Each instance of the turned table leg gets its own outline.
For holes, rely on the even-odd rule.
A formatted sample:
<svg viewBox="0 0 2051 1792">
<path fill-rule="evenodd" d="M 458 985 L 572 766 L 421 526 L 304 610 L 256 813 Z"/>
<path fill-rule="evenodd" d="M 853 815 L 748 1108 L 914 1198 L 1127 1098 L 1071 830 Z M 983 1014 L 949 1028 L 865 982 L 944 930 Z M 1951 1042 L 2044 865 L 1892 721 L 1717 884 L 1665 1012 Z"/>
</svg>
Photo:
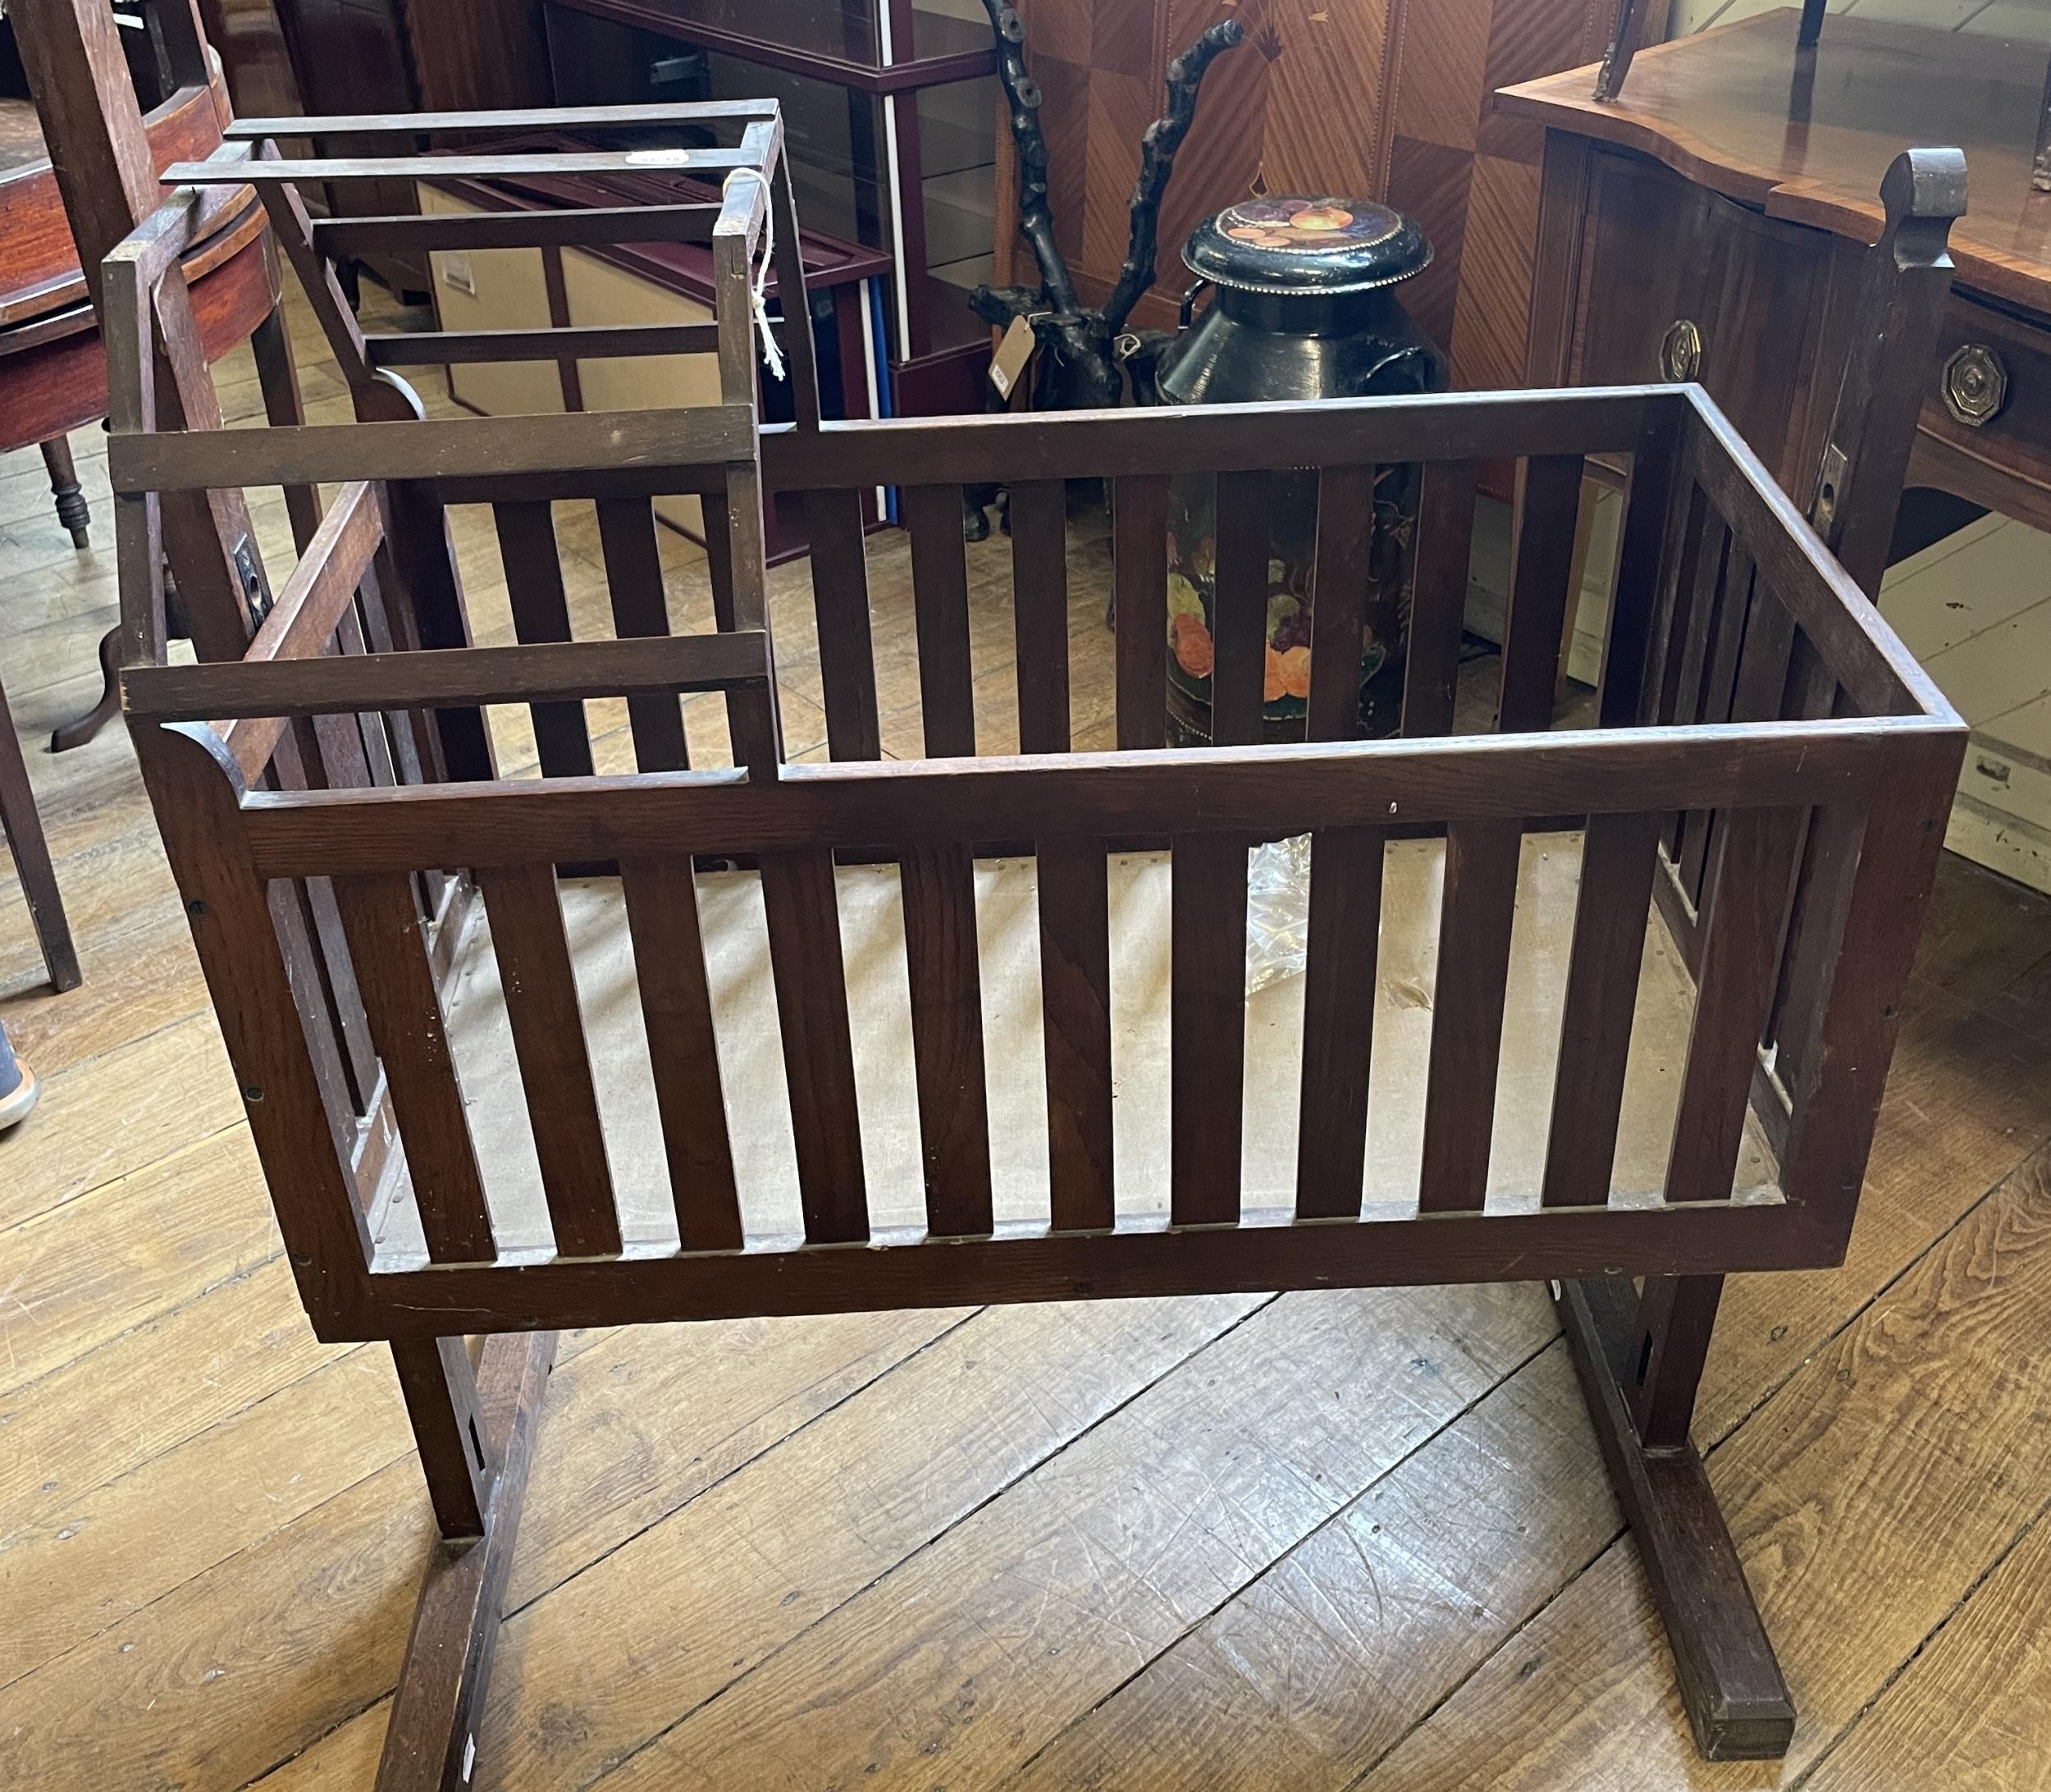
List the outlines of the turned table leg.
<svg viewBox="0 0 2051 1792">
<path fill-rule="evenodd" d="M 90 513 L 76 476 L 68 437 L 61 434 L 39 444 L 50 478 L 58 522 L 69 533 L 75 548 L 84 551 L 89 546 Z"/>
</svg>

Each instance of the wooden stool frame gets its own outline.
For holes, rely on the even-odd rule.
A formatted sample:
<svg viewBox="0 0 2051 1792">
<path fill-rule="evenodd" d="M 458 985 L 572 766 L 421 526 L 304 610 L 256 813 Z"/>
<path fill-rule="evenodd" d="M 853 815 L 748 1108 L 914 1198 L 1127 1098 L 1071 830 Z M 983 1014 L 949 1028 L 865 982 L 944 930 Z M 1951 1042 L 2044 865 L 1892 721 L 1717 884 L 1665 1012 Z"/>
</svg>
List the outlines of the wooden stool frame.
<svg viewBox="0 0 2051 1792">
<path fill-rule="evenodd" d="M 176 217 L 109 263 L 109 303 L 131 322 L 109 464 L 121 533 L 124 606 L 139 637 L 149 625 L 159 497 L 288 482 L 342 488 L 240 660 L 125 674 L 124 701 L 299 1286 L 317 1333 L 391 1343 L 445 1540 L 428 1565 L 379 1785 L 460 1786 L 470 1777 L 476 1728 L 556 1330 L 890 1307 L 1548 1278 L 1674 1649 L 1699 1744 L 1715 1758 L 1784 1752 L 1793 1709 L 1687 1427 L 1723 1275 L 1843 1260 L 1966 730 L 1831 555 L 1699 389 L 1666 386 L 828 425 L 758 434 L 747 404 L 694 411 L 160 434 L 145 427 L 160 281 L 176 278 Z M 730 568 L 729 606 L 710 634 L 406 650 L 409 580 L 390 526 L 409 505 L 596 499 L 618 555 L 610 577 L 645 597 L 658 494 L 698 492 L 745 538 L 765 488 L 804 494 L 833 764 L 783 764 L 760 555 Z M 1221 511 L 1221 616 L 1236 589 L 1264 591 L 1269 476 L 1313 469 L 1319 482 L 1316 644 L 1349 670 L 1313 683 L 1303 744 L 1240 745 L 1259 725 L 1258 633 L 1221 627 L 1213 678 L 1220 746 L 1161 749 L 1167 648 L 1160 624 L 1169 480 L 1214 474 Z M 694 856 L 759 866 L 790 1093 L 803 1235 L 743 1232 L 707 1005 Z M 555 879 L 562 866 L 607 866 L 624 880 L 637 953 L 677 1242 L 624 1240 L 593 1095 Z M 1114 1201 L 1105 856 L 1116 845 L 1164 843 L 1172 855 L 1174 1150 L 1165 1223 L 1121 1221 Z M 873 1232 L 834 921 L 836 857 L 901 867 L 924 1163 L 925 1226 Z M 1308 831 L 1314 839 L 1301 1096 L 1304 1128 L 1293 1208 L 1243 1212 L 1239 1182 L 1246 847 Z M 993 1225 L 971 867 L 998 851 L 1037 859 L 1053 1209 L 1024 1230 Z M 1534 1211 L 1487 1209 L 1492 1109 L 1517 867 L 1529 829 L 1586 829 L 1542 1199 Z M 519 976 L 506 983 L 555 1246 L 503 1254 L 450 1057 L 439 982 L 454 949 L 430 887 L 473 874 Z M 1399 834 L 1446 843 L 1438 973 L 1418 1201 L 1400 1213 L 1362 1205 L 1382 847 Z M 1651 1200 L 1614 1198 L 1610 1178 L 1635 990 L 1663 838 L 1676 812 L 1714 818 L 1694 921 L 1696 1000 L 1664 1186 Z M 1401 733 L 1360 741 L 1353 709 L 1373 469 L 1392 459 L 1427 464 Z M 628 775 L 457 778 L 423 743 L 482 734 L 481 706 L 627 696 L 642 769 Z M 1013 491 L 1021 747 L 977 758 L 959 487 L 1002 482 Z M 1584 460 L 1628 457 L 1624 525 L 1600 696 L 1601 727 L 1550 729 L 1574 511 Z M 1071 751 L 1064 480 L 1108 481 L 1112 495 L 1118 751 Z M 885 764 L 859 532 L 859 494 L 880 482 L 904 491 L 911 534 L 926 758 Z M 1495 733 L 1451 732 L 1477 464 L 1523 462 L 1523 505 Z M 683 770 L 662 758 L 678 692 L 726 692 L 733 770 Z M 1675 721 L 1717 618 L 1738 614 L 1728 702 L 1715 719 Z M 1748 1113 L 1772 1142 L 1770 1181 L 1733 1187 Z M 418 1209 L 421 1242 L 404 1247 L 386 1223 L 401 1202 Z"/>
</svg>

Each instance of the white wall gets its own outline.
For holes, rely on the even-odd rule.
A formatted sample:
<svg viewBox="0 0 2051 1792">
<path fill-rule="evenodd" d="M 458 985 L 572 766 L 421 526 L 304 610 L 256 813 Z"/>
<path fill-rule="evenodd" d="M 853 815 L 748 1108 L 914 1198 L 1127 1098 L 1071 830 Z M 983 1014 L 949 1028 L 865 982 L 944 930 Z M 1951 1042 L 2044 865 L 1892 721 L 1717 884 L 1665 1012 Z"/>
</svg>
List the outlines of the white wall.
<svg viewBox="0 0 2051 1792">
<path fill-rule="evenodd" d="M 1850 13 L 1893 22 L 1919 24 L 1945 30 L 1964 30 L 2035 43 L 2051 40 L 2051 10 L 2040 0 L 1827 0 L 1829 14 Z M 1788 0 L 1673 0 L 1669 34 L 1679 37 L 1715 24 L 1730 23 L 1787 3 Z"/>
</svg>

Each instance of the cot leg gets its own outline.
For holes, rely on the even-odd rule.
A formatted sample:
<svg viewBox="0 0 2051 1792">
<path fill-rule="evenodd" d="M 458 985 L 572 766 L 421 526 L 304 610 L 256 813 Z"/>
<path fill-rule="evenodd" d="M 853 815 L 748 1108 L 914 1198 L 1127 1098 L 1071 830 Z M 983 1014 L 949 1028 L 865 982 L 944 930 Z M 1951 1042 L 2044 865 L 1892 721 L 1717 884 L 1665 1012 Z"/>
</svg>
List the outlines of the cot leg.
<svg viewBox="0 0 2051 1792">
<path fill-rule="evenodd" d="M 53 988 L 60 992 L 76 987 L 81 980 L 76 950 L 63 909 L 46 838 L 4 690 L 0 688 L 0 830 L 11 850 L 22 892 L 25 897 Z"/>
<path fill-rule="evenodd" d="M 442 1535 L 425 1570 L 376 1782 L 379 1792 L 458 1792 L 474 1781 L 477 1719 L 487 1685 L 539 1417 L 557 1341 L 553 1333 L 496 1334 L 487 1337 L 474 1377 L 463 1338 L 395 1342 L 392 1346 Z"/>
<path fill-rule="evenodd" d="M 1776 1759 L 1788 1750 L 1795 1719 L 1792 1702 L 1700 1457 L 1687 1436 L 1687 1424 L 1721 1280 L 1715 1277 L 1649 1278 L 1642 1304 L 1620 1275 L 1562 1284 L 1557 1304 L 1604 1456 L 1673 1648 L 1677 1679 L 1697 1748 L 1706 1760 Z M 1633 1411 L 1642 1360 L 1656 1392 L 1638 1401 L 1660 1444 L 1650 1442 Z"/>
</svg>

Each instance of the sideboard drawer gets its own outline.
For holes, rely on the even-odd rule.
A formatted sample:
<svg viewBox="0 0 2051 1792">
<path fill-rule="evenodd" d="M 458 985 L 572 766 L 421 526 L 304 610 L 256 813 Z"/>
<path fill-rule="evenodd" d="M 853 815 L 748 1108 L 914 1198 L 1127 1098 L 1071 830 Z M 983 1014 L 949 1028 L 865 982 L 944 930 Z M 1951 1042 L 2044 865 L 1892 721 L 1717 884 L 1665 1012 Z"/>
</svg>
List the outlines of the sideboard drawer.
<svg viewBox="0 0 2051 1792">
<path fill-rule="evenodd" d="M 1941 326 L 1938 353 L 1920 421 L 1921 438 L 1911 481 L 1935 478 L 1940 467 L 1945 487 L 2044 527 L 2051 527 L 2051 487 L 2045 469 L 2051 467 L 2051 318 L 2030 320 L 1953 292 Z"/>
</svg>

